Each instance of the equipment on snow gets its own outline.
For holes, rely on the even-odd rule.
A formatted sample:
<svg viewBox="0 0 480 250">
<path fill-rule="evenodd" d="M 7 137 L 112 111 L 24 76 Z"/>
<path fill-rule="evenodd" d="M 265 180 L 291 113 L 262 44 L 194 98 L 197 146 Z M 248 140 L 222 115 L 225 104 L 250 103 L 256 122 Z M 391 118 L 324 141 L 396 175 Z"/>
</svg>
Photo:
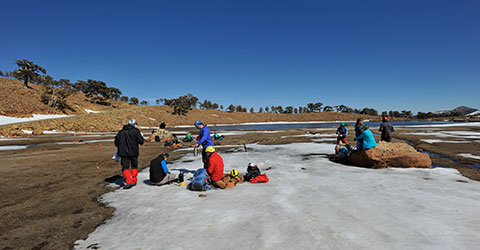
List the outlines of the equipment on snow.
<svg viewBox="0 0 480 250">
<path fill-rule="evenodd" d="M 207 182 L 208 178 L 208 174 L 206 170 L 207 169 L 201 168 L 197 170 L 196 170 L 193 177 L 192 181 L 188 184 L 187 188 L 190 190 L 195 191 L 205 191 L 210 190 L 210 187 Z"/>
</svg>

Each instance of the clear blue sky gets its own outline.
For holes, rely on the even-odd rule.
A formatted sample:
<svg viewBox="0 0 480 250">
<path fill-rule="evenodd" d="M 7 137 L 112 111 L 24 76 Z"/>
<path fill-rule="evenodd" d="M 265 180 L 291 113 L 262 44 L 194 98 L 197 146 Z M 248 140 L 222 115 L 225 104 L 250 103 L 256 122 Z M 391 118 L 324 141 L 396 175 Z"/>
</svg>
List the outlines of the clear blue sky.
<svg viewBox="0 0 480 250">
<path fill-rule="evenodd" d="M 480 109 L 480 1 L 405 0 L 351 1 L 228 1 L 145 1 L 141 0 L 119 1 L 21 1 L 7 0 L 2 2 L 0 41 L 0 70 L 13 70 L 17 59 L 31 60 L 47 69 L 47 73 L 56 78 L 67 78 L 73 81 L 91 79 L 101 80 L 120 89 L 127 95 L 151 101 L 161 97 L 171 98 L 190 93 L 223 105 L 240 104 L 246 108 L 279 105 L 305 106 L 308 102 L 321 102 L 329 106 L 344 104 L 354 108 L 372 107 L 379 111 L 390 110 L 434 111 L 464 105 Z"/>
</svg>

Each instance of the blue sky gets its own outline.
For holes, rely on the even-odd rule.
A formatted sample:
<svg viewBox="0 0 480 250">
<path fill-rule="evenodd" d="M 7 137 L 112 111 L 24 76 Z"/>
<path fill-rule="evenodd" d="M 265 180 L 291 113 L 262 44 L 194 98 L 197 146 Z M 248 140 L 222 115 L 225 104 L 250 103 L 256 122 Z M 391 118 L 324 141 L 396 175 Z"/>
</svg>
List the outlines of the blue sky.
<svg viewBox="0 0 480 250">
<path fill-rule="evenodd" d="M 101 80 L 122 90 L 125 95 L 151 101 L 157 98 L 171 98 L 190 93 L 223 105 L 240 104 L 245 107 L 286 106 L 304 106 L 310 102 L 320 102 L 331 106 L 342 104 L 355 108 L 371 107 L 379 111 L 390 110 L 434 111 L 464 105 L 480 108 L 480 1 L 341 1 L 199 1 L 19 1 L 7 0 L 2 2 L 0 49 L 0 70 L 13 70 L 17 59 L 31 60 L 47 69 L 47 73 L 57 78 L 67 78 L 73 81 L 91 79 Z"/>
</svg>

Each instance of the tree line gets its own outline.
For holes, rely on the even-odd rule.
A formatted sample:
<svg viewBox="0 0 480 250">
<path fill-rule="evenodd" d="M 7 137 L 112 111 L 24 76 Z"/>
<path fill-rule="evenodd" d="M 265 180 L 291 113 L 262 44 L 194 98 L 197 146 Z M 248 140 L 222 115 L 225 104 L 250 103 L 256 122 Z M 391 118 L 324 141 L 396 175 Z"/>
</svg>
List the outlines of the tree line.
<svg viewBox="0 0 480 250">
<path fill-rule="evenodd" d="M 39 84 L 45 87 L 45 91 L 41 95 L 42 102 L 48 106 L 57 108 L 63 111 L 66 109 L 72 109 L 66 101 L 67 97 L 76 92 L 82 92 L 93 103 L 104 105 L 112 105 L 108 100 L 114 100 L 126 102 L 132 105 L 150 105 L 146 100 L 140 101 L 135 97 L 122 96 L 122 92 L 118 88 L 108 87 L 106 83 L 102 81 L 90 79 L 86 81 L 78 79 L 75 83 L 71 83 L 69 79 L 60 79 L 56 80 L 51 76 L 47 75 L 45 68 L 24 59 L 14 62 L 19 68 L 11 72 L 2 72 L 0 69 L 0 76 L 11 77 L 15 78 L 24 82 L 25 87 L 30 88 L 29 83 Z M 229 112 L 242 112 L 259 113 L 296 114 L 323 112 L 333 112 L 359 114 L 378 116 L 379 112 L 372 108 L 355 109 L 345 105 L 337 105 L 333 106 L 325 105 L 321 102 L 315 102 L 309 103 L 305 106 L 293 107 L 295 106 L 272 106 L 260 107 L 257 112 L 253 107 L 248 108 L 238 104 L 231 104 L 224 109 L 224 106 L 206 99 L 202 102 L 198 102 L 199 98 L 190 94 L 174 98 L 159 98 L 154 101 L 158 105 L 163 104 L 173 108 L 173 114 L 184 115 L 190 110 L 197 108 L 197 103 L 200 109 L 218 110 L 225 110 Z M 430 112 L 428 113 L 419 112 L 416 116 L 413 116 L 412 112 L 407 110 L 397 111 L 390 110 L 389 112 L 383 111 L 382 116 L 410 118 L 416 117 L 420 119 L 430 118 L 440 116 Z"/>
<path fill-rule="evenodd" d="M 56 80 L 51 76 L 46 74 L 46 69 L 28 60 L 22 59 L 15 62 L 18 68 L 10 72 L 8 71 L 4 72 L 0 70 L 0 76 L 14 78 L 23 82 L 25 87 L 32 89 L 29 85 L 31 83 L 38 84 L 44 87 L 44 91 L 41 95 L 41 101 L 45 104 L 63 111 L 67 109 L 73 110 L 68 104 L 66 100 L 69 96 L 77 92 L 82 92 L 89 98 L 90 102 L 108 106 L 112 104 L 108 100 L 114 100 L 126 102 L 136 106 L 139 102 L 138 98 L 134 97 L 122 96 L 122 92 L 118 88 L 108 87 L 106 83 L 102 81 L 91 79 L 85 80 L 77 80 L 74 84 L 68 79 L 63 78 Z"/>
</svg>

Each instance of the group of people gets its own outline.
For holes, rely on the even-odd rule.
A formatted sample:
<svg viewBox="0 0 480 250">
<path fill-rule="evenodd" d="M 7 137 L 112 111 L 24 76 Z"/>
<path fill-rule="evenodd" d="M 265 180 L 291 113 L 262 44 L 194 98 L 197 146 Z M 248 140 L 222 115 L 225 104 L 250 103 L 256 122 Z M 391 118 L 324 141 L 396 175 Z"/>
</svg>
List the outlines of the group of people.
<svg viewBox="0 0 480 250">
<path fill-rule="evenodd" d="M 138 167 L 139 145 L 143 145 L 145 141 L 162 141 L 173 136 L 165 128 L 165 123 L 160 124 L 160 129 L 153 131 L 149 138 L 145 140 L 138 127 L 136 119 L 131 119 L 118 133 L 115 137 L 114 143 L 117 148 L 117 154 L 121 159 L 122 172 L 126 181 L 125 189 L 131 188 L 137 184 Z M 222 189 L 234 186 L 235 184 L 243 182 L 243 176 L 239 175 L 237 170 L 232 170 L 230 174 L 224 174 L 224 166 L 222 157 L 216 151 L 208 127 L 198 119 L 194 124 L 199 131 L 199 135 L 197 141 L 194 145 L 195 148 L 202 146 L 202 157 L 203 167 L 207 170 L 211 184 Z M 169 171 L 167 164 L 169 154 L 162 154 L 151 161 L 150 168 L 150 180 L 153 185 L 163 185 L 171 182 L 177 180 L 177 176 Z"/>
<path fill-rule="evenodd" d="M 355 126 L 355 137 L 354 139 L 357 143 L 357 150 L 364 150 L 378 146 L 371 130 L 370 129 L 368 124 L 363 124 L 363 119 L 357 119 Z M 381 141 L 392 142 L 392 134 L 394 131 L 393 125 L 389 122 L 388 117 L 384 116 L 382 119 L 382 123 L 380 126 L 379 130 L 382 134 L 381 135 Z M 341 143 L 348 145 L 346 137 L 348 136 L 348 130 L 346 126 L 345 122 L 341 122 L 340 126 L 338 127 L 336 132 L 337 136 L 337 145 Z"/>
</svg>

